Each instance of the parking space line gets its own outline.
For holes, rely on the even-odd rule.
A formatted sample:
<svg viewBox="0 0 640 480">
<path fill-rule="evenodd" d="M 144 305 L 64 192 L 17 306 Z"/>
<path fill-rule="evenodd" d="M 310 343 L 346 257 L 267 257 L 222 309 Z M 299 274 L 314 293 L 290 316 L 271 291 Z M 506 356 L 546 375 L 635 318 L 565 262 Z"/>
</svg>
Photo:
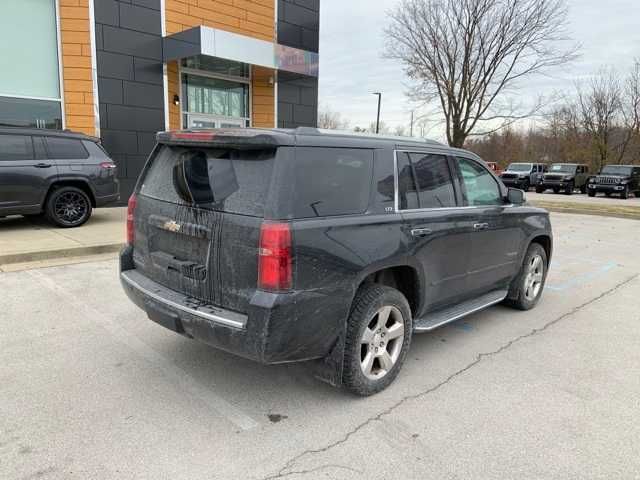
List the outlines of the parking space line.
<svg viewBox="0 0 640 480">
<path fill-rule="evenodd" d="M 81 301 L 59 286 L 39 270 L 30 270 L 25 272 L 58 296 L 64 297 L 66 303 L 73 309 L 86 312 L 86 317 L 110 333 L 113 339 L 127 347 L 151 363 L 159 367 L 163 374 L 169 377 L 172 386 L 190 396 L 198 399 L 216 411 L 227 420 L 243 430 L 248 430 L 256 427 L 260 424 L 245 413 L 216 394 L 209 388 L 202 385 L 186 371 L 171 362 L 137 337 L 126 332 L 105 314 Z"/>
<path fill-rule="evenodd" d="M 610 271 L 616 267 L 618 263 L 611 261 L 603 264 L 600 262 L 600 267 L 582 274 L 577 275 L 567 281 L 557 285 L 547 284 L 545 288 L 552 291 L 564 291 L 579 286 L 583 285 L 590 281 L 595 279 L 599 276 Z"/>
</svg>

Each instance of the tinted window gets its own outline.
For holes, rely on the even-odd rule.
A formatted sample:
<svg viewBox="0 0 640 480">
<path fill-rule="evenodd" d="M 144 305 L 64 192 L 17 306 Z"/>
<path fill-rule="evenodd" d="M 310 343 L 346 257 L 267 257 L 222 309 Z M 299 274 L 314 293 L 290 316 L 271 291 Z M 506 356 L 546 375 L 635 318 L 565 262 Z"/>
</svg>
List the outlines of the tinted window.
<svg viewBox="0 0 640 480">
<path fill-rule="evenodd" d="M 266 197 L 274 162 L 275 150 L 259 150 L 243 151 L 230 149 L 170 147 L 164 146 L 153 160 L 143 180 L 140 193 L 146 196 L 165 201 L 185 205 L 195 205 L 201 208 L 253 216 L 263 216 Z"/>
<path fill-rule="evenodd" d="M 5 160 L 30 160 L 34 159 L 34 155 L 31 137 L 27 135 L 0 135 L 0 161 Z"/>
<path fill-rule="evenodd" d="M 464 192 L 468 205 L 472 206 L 491 205 L 500 205 L 504 203 L 502 197 L 498 184 L 486 168 L 471 160 L 463 158 L 457 158 L 464 187 Z"/>
<path fill-rule="evenodd" d="M 398 179 L 399 201 L 399 209 L 403 210 L 419 208 L 418 194 L 412 166 L 409 160 L 409 155 L 403 152 L 398 152 L 397 156 L 398 160 Z"/>
<path fill-rule="evenodd" d="M 364 149 L 332 148 L 310 148 L 300 147 L 295 149 L 295 159 L 290 167 L 293 171 L 290 184 L 294 187 L 293 212 L 295 218 L 305 218 L 363 213 L 367 208 L 369 200 L 372 177 L 373 151 Z"/>
<path fill-rule="evenodd" d="M 456 206 L 453 184 L 447 160 L 445 156 L 432 154 L 410 153 L 409 156 L 413 168 L 416 184 L 418 190 L 419 208 L 444 208 Z"/>
<path fill-rule="evenodd" d="M 88 154 L 80 140 L 57 137 L 46 137 L 47 148 L 49 153 L 49 158 L 54 159 L 84 159 L 88 158 Z"/>
</svg>

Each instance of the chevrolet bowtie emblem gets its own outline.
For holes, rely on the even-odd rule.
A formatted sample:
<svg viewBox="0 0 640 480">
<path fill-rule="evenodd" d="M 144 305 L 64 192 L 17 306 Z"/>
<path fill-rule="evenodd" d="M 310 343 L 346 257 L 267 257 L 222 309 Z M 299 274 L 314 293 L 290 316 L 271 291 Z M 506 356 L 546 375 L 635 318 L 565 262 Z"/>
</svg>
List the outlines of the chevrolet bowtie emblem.
<svg viewBox="0 0 640 480">
<path fill-rule="evenodd" d="M 176 233 L 174 232 L 179 232 L 181 228 L 181 225 L 176 222 L 172 220 L 173 221 L 168 221 L 164 223 L 163 228 L 164 229 Z"/>
</svg>

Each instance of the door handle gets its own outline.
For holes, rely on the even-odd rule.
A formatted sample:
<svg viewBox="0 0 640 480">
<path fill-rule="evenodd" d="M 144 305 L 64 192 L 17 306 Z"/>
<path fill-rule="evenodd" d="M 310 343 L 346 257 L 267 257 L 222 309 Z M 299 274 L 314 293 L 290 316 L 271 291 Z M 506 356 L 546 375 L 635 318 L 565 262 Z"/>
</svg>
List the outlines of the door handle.
<svg viewBox="0 0 640 480">
<path fill-rule="evenodd" d="M 487 223 L 477 223 L 473 225 L 473 226 L 475 230 L 484 230 L 489 228 L 489 224 Z"/>
<path fill-rule="evenodd" d="M 415 237 L 424 237 L 430 235 L 432 232 L 432 230 L 428 228 L 419 228 L 415 229 L 411 229 L 411 235 Z"/>
<path fill-rule="evenodd" d="M 33 165 L 37 168 L 50 168 L 52 166 L 51 164 L 43 163 L 40 163 Z"/>
</svg>

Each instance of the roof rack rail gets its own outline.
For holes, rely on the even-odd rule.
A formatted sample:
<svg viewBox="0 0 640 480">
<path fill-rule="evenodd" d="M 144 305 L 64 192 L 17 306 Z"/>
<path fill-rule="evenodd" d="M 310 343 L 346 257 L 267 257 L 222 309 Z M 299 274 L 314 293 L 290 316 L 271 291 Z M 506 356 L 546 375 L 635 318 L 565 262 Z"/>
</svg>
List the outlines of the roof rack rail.
<svg viewBox="0 0 640 480">
<path fill-rule="evenodd" d="M 434 140 L 418 137 L 408 137 L 388 135 L 383 135 L 366 132 L 358 132 L 343 130 L 324 129 L 312 127 L 298 127 L 294 129 L 295 134 L 306 135 L 330 135 L 339 136 L 362 137 L 384 140 L 391 140 L 399 142 L 413 142 L 437 145 L 442 145 L 442 143 Z"/>
</svg>

